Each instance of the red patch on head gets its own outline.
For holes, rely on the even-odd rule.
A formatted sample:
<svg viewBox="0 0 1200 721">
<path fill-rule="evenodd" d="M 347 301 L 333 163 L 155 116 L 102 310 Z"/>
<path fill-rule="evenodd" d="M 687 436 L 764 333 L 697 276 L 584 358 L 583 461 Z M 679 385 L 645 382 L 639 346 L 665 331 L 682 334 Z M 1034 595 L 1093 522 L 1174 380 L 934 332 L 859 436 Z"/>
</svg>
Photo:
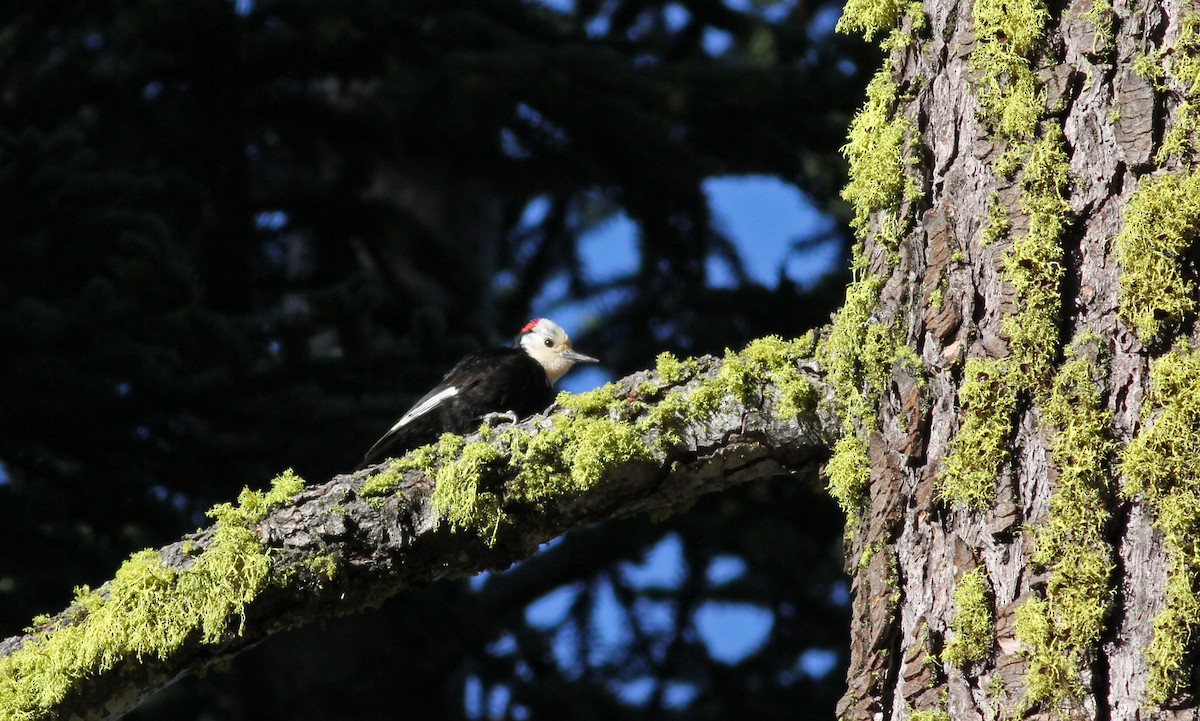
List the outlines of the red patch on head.
<svg viewBox="0 0 1200 721">
<path fill-rule="evenodd" d="M 543 319 L 539 318 L 533 318 L 521 329 L 520 333 L 526 333 L 532 331 L 537 324 Z"/>
</svg>

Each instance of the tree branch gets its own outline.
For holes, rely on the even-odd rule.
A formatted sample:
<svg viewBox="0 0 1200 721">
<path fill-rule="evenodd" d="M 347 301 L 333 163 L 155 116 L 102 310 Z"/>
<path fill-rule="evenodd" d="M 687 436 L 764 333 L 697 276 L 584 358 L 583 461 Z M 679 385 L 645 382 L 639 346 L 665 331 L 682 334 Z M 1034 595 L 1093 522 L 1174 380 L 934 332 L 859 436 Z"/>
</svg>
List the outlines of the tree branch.
<svg viewBox="0 0 1200 721">
<path fill-rule="evenodd" d="M 690 505 L 699 496 L 745 482 L 811 470 L 824 459 L 838 425 L 826 409 L 829 391 L 808 359 L 812 342 L 768 339 L 749 346 L 741 355 L 684 361 L 663 357 L 656 371 L 644 371 L 583 395 L 564 395 L 550 413 L 463 439 L 449 437 L 388 466 L 304 487 L 289 473 L 280 477 L 270 493 L 243 492 L 238 506 L 224 504 L 211 511 L 215 524 L 161 549 L 136 554 L 98 591 L 81 590 L 72 606 L 54 618 L 38 618 L 26 634 L 0 642 L 0 718 L 116 718 L 183 675 L 198 672 L 234 656 L 279 631 L 376 604 L 391 595 L 438 581 L 507 567 L 532 555 L 541 544 L 573 528 L 638 513 L 669 513 Z"/>
</svg>

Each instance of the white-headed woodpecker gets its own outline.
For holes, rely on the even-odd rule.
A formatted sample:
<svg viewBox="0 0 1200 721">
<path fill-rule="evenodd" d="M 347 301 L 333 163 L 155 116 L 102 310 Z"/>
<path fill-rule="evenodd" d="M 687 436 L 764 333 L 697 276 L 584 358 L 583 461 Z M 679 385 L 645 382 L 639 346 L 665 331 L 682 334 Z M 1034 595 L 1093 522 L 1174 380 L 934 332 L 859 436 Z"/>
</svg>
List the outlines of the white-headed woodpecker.
<svg viewBox="0 0 1200 721">
<path fill-rule="evenodd" d="M 379 463 L 388 458 L 397 457 L 414 448 L 437 441 L 440 435 L 447 432 L 462 434 L 474 431 L 487 414 L 512 412 L 517 418 L 523 418 L 546 409 L 554 399 L 553 384 L 576 363 L 597 363 L 597 359 L 574 351 L 567 333 L 558 325 L 547 318 L 534 318 L 522 328 L 514 346 L 488 348 L 468 355 L 451 368 L 439 384 L 418 400 L 366 454 L 358 469 Z"/>
</svg>

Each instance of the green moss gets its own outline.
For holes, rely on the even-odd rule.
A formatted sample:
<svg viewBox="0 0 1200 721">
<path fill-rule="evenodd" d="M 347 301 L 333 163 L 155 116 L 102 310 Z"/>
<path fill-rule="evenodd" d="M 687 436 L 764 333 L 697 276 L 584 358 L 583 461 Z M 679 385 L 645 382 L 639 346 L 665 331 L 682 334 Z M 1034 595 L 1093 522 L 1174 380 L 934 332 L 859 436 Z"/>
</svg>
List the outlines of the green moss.
<svg viewBox="0 0 1200 721">
<path fill-rule="evenodd" d="M 890 328 L 884 326 L 873 314 L 881 286 L 879 279 L 868 277 L 853 282 L 848 288 L 844 303 L 834 316 L 827 335 L 817 350 L 817 356 L 833 389 L 838 412 L 847 433 L 854 433 L 861 427 L 865 432 L 877 429 L 876 408 L 891 373 L 890 362 L 896 346 Z"/>
<path fill-rule="evenodd" d="M 992 712 L 992 718 L 1001 718 L 1001 709 L 1007 700 L 1008 694 L 1007 685 L 1003 676 L 998 673 L 993 672 L 989 674 L 984 690 L 990 702 L 990 708 Z"/>
<path fill-rule="evenodd" d="M 861 32 L 868 40 L 885 31 L 889 31 L 896 26 L 910 4 L 909 0 L 849 0 L 844 4 L 843 13 L 836 26 L 839 32 Z"/>
<path fill-rule="evenodd" d="M 1032 144 L 1026 157 L 1021 178 L 1022 190 L 1020 205 L 1030 224 L 1027 233 L 1015 241 L 1004 257 L 1004 277 L 1014 288 L 1020 310 L 1002 319 L 1002 327 L 1009 337 L 1010 362 L 1018 390 L 1038 392 L 1045 387 L 1059 346 L 1060 286 L 1063 273 L 1063 253 L 1060 242 L 1070 208 L 1065 198 L 1068 181 L 1068 160 L 1063 149 L 1062 130 L 1056 125 L 1048 125 L 1043 138 Z"/>
<path fill-rule="evenodd" d="M 1176 325 L 1195 311 L 1195 284 L 1184 276 L 1183 255 L 1195 242 L 1200 231 L 1200 173 L 1166 175 L 1143 179 L 1124 209 L 1125 223 L 1114 242 L 1115 251 L 1124 271 L 1120 279 L 1119 310 L 1121 318 L 1133 328 L 1143 343 L 1154 343 L 1162 332 Z"/>
<path fill-rule="evenodd" d="M 753 406 L 765 403 L 759 391 L 764 381 L 774 387 L 777 393 L 772 400 L 772 416 L 782 420 L 792 419 L 815 408 L 817 401 L 816 389 L 800 367 L 800 362 L 813 358 L 817 345 L 815 334 L 810 331 L 791 341 L 773 335 L 755 340 L 737 353 L 728 349 L 716 377 L 691 388 L 674 391 L 658 401 L 639 425 L 644 432 L 659 427 L 667 430 L 667 439 L 671 438 L 670 429 L 673 424 L 701 418 L 718 410 L 721 404 L 732 398 L 741 403 Z M 679 376 L 678 383 L 696 375 L 695 361 L 686 361 L 682 375 L 677 369 L 682 366 L 669 353 L 659 356 L 658 371 L 665 380 Z"/>
<path fill-rule="evenodd" d="M 827 480 L 827 488 L 845 515 L 848 531 L 858 525 L 865 502 L 870 480 L 870 464 L 865 443 L 854 433 L 848 433 L 837 440 L 824 470 Z"/>
<path fill-rule="evenodd" d="M 501 439 L 469 442 L 454 434 L 444 434 L 437 444 L 416 449 L 364 483 L 361 494 L 377 498 L 393 491 L 408 470 L 416 470 L 435 479 L 431 504 L 454 531 L 468 530 L 492 542 L 503 525 L 511 521 L 504 509 L 505 500 L 542 505 L 567 493 L 587 490 L 602 478 L 605 471 L 623 462 L 650 459 L 656 449 L 643 442 L 639 426 L 607 419 L 608 405 L 597 400 L 606 396 L 613 402 L 613 386 L 564 399 L 576 413 L 575 417 L 552 415 L 550 425 L 533 434 L 518 428 L 504 428 Z M 575 407 L 603 413 L 603 418 L 589 417 Z M 506 476 L 512 478 L 506 499 L 504 484 Z M 484 482 L 492 478 L 493 488 Z"/>
<path fill-rule="evenodd" d="M 1104 534 L 1109 518 L 1108 457 L 1114 446 L 1108 438 L 1109 415 L 1102 405 L 1097 385 L 1100 380 L 1097 364 L 1083 356 L 1069 358 L 1056 375 L 1050 397 L 1043 407 L 1045 420 L 1056 429 L 1050 445 L 1051 461 L 1058 473 L 1046 520 L 1035 529 L 1032 565 L 1050 570 L 1044 597 L 1029 599 L 1018 611 L 1017 634 L 1027 660 L 1026 697 L 1033 702 L 1051 701 L 1055 706 L 1085 694 L 1078 670 L 1081 657 L 1099 641 L 1115 594 L 1110 582 L 1114 565 L 1112 549 Z"/>
<path fill-rule="evenodd" d="M 896 614 L 901 598 L 901 593 L 898 557 L 894 550 L 888 549 L 886 559 L 887 564 L 885 581 L 890 591 L 887 597 L 888 621 L 889 625 L 896 623 L 897 619 Z"/>
<path fill-rule="evenodd" d="M 240 492 L 236 506 L 227 503 L 216 506 L 209 512 L 210 517 L 221 518 L 231 515 L 248 522 L 261 520 L 272 507 L 286 503 L 302 490 L 304 483 L 303 479 L 296 475 L 291 468 L 272 479 L 270 490 L 265 492 L 257 491 L 245 488 Z"/>
<path fill-rule="evenodd" d="M 1195 155 L 1196 147 L 1195 138 L 1200 122 L 1200 110 L 1197 106 L 1198 99 L 1189 97 L 1181 102 L 1176 109 L 1176 115 L 1170 129 L 1163 138 L 1162 144 L 1155 156 L 1156 162 L 1165 163 L 1169 159 L 1176 156 L 1186 158 L 1190 161 Z"/>
<path fill-rule="evenodd" d="M 599 387 L 583 393 L 575 394 L 563 391 L 558 394 L 555 402 L 561 407 L 574 409 L 584 414 L 600 414 L 607 413 L 610 409 L 624 401 L 627 395 L 617 383 L 609 382 Z M 660 391 L 659 386 L 652 384 L 645 384 L 637 390 L 644 395 L 653 395 Z M 680 363 L 681 367 L 691 367 L 695 373 L 695 361 L 690 359 Z"/>
<path fill-rule="evenodd" d="M 693 359 L 680 360 L 669 352 L 663 352 L 656 357 L 656 370 L 662 382 L 670 384 L 682 383 L 696 375 L 698 368 L 697 362 Z"/>
<path fill-rule="evenodd" d="M 993 193 L 988 204 L 985 222 L 980 232 L 980 243 L 984 245 L 990 245 L 1008 236 L 1011 226 L 1007 210 L 1000 200 L 998 193 Z"/>
<path fill-rule="evenodd" d="M 883 538 L 876 538 L 865 544 L 860 553 L 855 565 L 859 573 L 865 572 L 868 568 L 875 555 L 887 548 L 887 539 Z"/>
<path fill-rule="evenodd" d="M 923 710 L 917 711 L 913 710 L 909 715 L 909 721 L 951 721 L 951 716 L 947 711 L 941 710 Z"/>
<path fill-rule="evenodd" d="M 1200 13 L 1190 12 L 1180 18 L 1180 33 L 1174 45 L 1135 58 L 1134 71 L 1152 82 L 1158 90 L 1176 94 L 1182 98 L 1174 113 L 1171 124 L 1156 155 L 1156 161 L 1161 164 L 1176 157 L 1188 162 L 1194 159 L 1196 152 L 1196 136 L 1200 126 Z"/>
<path fill-rule="evenodd" d="M 1009 341 L 1009 356 L 1002 359 L 972 359 L 967 362 L 959 395 L 961 427 L 953 439 L 938 478 L 938 497 L 980 510 L 994 503 L 996 471 L 1009 459 L 1008 447 L 1019 398 L 1027 396 L 1037 401 L 1045 396 L 1059 345 L 1060 286 L 1064 267 L 1060 239 L 1070 214 L 1065 194 L 1069 183 L 1068 164 L 1061 128 L 1050 123 L 1038 134 L 1045 108 L 1045 93 L 1034 72 L 1033 60 L 1039 54 L 1049 13 L 1041 0 L 975 0 L 972 10 L 976 37 L 971 63 L 982 122 L 1011 143 L 995 163 L 994 171 L 1003 178 L 1021 173 L 1020 211 L 1028 218 L 1028 229 L 1003 255 L 1003 279 L 1014 287 L 1016 312 L 1000 321 Z M 993 195 L 979 236 L 982 244 L 993 244 L 1011 233 L 1011 222 L 997 195 Z"/>
<path fill-rule="evenodd" d="M 1083 17 L 1093 25 L 1093 41 L 1091 51 L 1093 55 L 1107 55 L 1115 47 L 1115 29 L 1116 15 L 1112 4 L 1107 0 L 1093 0 L 1092 4 L 1088 11 Z"/>
<path fill-rule="evenodd" d="M 977 43 L 1001 44 L 1008 46 L 1009 51 L 1021 57 L 1032 55 L 1038 48 L 1042 41 L 1045 25 L 1049 18 L 1049 13 L 1044 3 L 1036 0 L 977 0 L 973 4 L 972 11 Z"/>
<path fill-rule="evenodd" d="M 430 444 L 413 450 L 402 457 L 391 461 L 387 467 L 375 473 L 365 480 L 359 490 L 360 494 L 365 497 L 377 508 L 384 503 L 383 497 L 391 493 L 403 482 L 406 471 L 417 470 L 429 476 L 433 475 L 439 452 L 439 444 Z M 451 445 L 455 442 L 453 437 L 445 440 Z"/>
<path fill-rule="evenodd" d="M 921 0 L 910 0 L 905 4 L 903 19 L 908 21 L 907 25 L 903 20 L 893 27 L 890 33 L 880 42 L 880 46 L 885 52 L 889 52 L 910 47 L 917 38 L 924 34 L 928 26 L 928 19 L 924 11 L 924 6 Z M 915 86 L 923 82 L 924 78 L 918 75 L 913 80 Z"/>
<path fill-rule="evenodd" d="M 567 492 L 586 491 L 601 480 L 605 471 L 621 463 L 650 460 L 658 449 L 646 445 L 635 425 L 599 418 L 568 418 L 564 416 L 554 416 L 551 427 L 533 435 L 523 435 L 514 443 L 510 466 L 518 471 L 511 491 L 513 499 L 536 504 L 547 503 Z"/>
<path fill-rule="evenodd" d="M 687 394 L 679 392 L 669 393 L 657 401 L 649 410 L 642 423 L 657 428 L 662 442 L 666 444 L 678 443 L 682 441 L 681 430 L 692 418 L 698 418 L 711 412 L 718 406 L 720 399 L 716 393 L 701 392 L 699 388 L 697 393 Z M 697 395 L 704 396 L 699 399 Z"/>
<path fill-rule="evenodd" d="M 939 475 L 938 497 L 982 511 L 995 501 L 995 474 L 1009 456 L 1008 446 L 1019 397 L 1042 400 L 1049 389 L 1049 381 L 1059 346 L 1060 287 L 1063 273 L 1063 253 L 1060 240 L 1070 213 L 1066 198 L 1069 176 L 1061 129 L 1049 124 L 1042 138 L 1013 146 L 1022 158 L 1020 209 L 1028 218 L 1028 232 L 1015 240 L 1003 257 L 1003 279 L 1014 287 L 1016 311 L 1000 321 L 1009 339 L 1009 356 L 1002 359 L 971 359 L 966 365 L 959 397 L 962 423 Z M 981 236 L 987 242 L 1009 232 L 998 199 L 994 197 Z"/>
<path fill-rule="evenodd" d="M 850 179 L 842 191 L 842 197 L 855 208 L 851 226 L 859 238 L 864 238 L 869 234 L 872 214 L 881 213 L 875 238 L 883 245 L 894 248 L 907 230 L 908 221 L 900 215 L 901 204 L 918 196 L 916 182 L 907 170 L 909 163 L 905 157 L 905 149 L 910 138 L 917 137 L 912 121 L 894 109 L 898 102 L 896 84 L 891 80 L 890 65 L 885 65 L 868 84 L 866 101 L 850 124 L 847 143 L 841 148 L 849 164 Z"/>
<path fill-rule="evenodd" d="M 1162 535 L 1169 559 L 1166 595 L 1163 608 L 1154 621 L 1154 636 L 1146 652 L 1149 668 L 1146 697 L 1153 703 L 1162 703 L 1189 685 L 1190 671 L 1187 660 L 1200 626 L 1200 598 L 1194 589 L 1200 588 L 1200 546 L 1195 542 L 1200 533 L 1200 351 L 1180 345 L 1150 363 L 1151 388 L 1143 403 L 1142 428 L 1121 454 L 1122 495 L 1129 500 L 1141 499 L 1154 516 L 1154 526 Z"/>
<path fill-rule="evenodd" d="M 854 267 L 855 279 L 847 291 L 847 298 L 816 353 L 834 390 L 835 408 L 843 427 L 843 437 L 836 442 L 825 470 L 829 490 L 847 516 L 847 534 L 856 527 L 866 500 L 870 466 L 865 438 L 878 427 L 878 404 L 903 344 L 904 329 L 882 325 L 873 315 L 882 282 L 865 275 L 864 246 L 855 249 Z M 847 144 L 841 149 L 848 161 L 850 179 L 841 194 L 855 209 L 851 224 L 857 237 L 864 241 L 871 237 L 882 247 L 895 249 L 912 224 L 909 216 L 901 212 L 905 203 L 917 200 L 921 195 L 911 167 L 919 161 L 909 150 L 921 141 L 913 123 L 898 107 L 902 100 L 891 76 L 891 60 L 887 60 L 868 85 L 866 101 L 850 124 Z M 867 0 L 848 0 L 838 30 L 861 30 L 869 38 L 887 29 L 893 34 L 881 44 L 887 49 L 908 45 L 913 33 L 923 31 L 928 23 L 920 2 Z M 908 19 L 911 33 L 900 29 L 902 15 Z"/>
<path fill-rule="evenodd" d="M 982 566 L 965 573 L 959 580 L 954 594 L 955 610 L 950 623 L 951 635 L 943 650 L 942 657 L 945 661 L 960 667 L 969 663 L 983 661 L 990 655 L 994 641 L 994 620 L 989 597 L 990 592 L 986 571 Z"/>
<path fill-rule="evenodd" d="M 485 536 L 494 536 L 503 519 L 499 492 L 483 489 L 482 477 L 504 458 L 494 444 L 483 441 L 464 443 L 461 437 L 446 433 L 439 442 L 440 461 L 434 474 L 435 486 L 431 502 L 452 529 L 475 529 Z"/>
<path fill-rule="evenodd" d="M 1130 67 L 1135 74 L 1147 80 L 1160 89 L 1166 77 L 1166 72 L 1158 53 L 1145 53 L 1136 55 Z"/>
<path fill-rule="evenodd" d="M 73 622 L 37 632 L 20 650 L 0 659 L 0 717 L 19 721 L 47 717 L 77 681 L 102 672 L 123 661 L 150 656 L 165 658 L 190 638 L 211 644 L 242 630 L 245 608 L 269 580 L 272 560 L 251 525 L 265 516 L 271 506 L 290 500 L 303 486 L 303 481 L 289 470 L 275 479 L 268 493 L 243 491 L 238 505 L 220 504 L 208 512 L 215 522 L 210 540 L 187 567 L 178 570 L 164 565 L 157 551 L 147 550 L 134 554 L 118 570 L 113 579 L 98 592 L 81 586 L 68 613 Z"/>
<path fill-rule="evenodd" d="M 964 369 L 964 380 L 958 391 L 961 426 L 952 441 L 951 451 L 944 460 L 937 482 L 938 497 L 950 503 L 961 503 L 975 510 L 982 510 L 991 506 L 995 499 L 997 470 L 1009 459 L 1009 442 L 1016 405 L 1016 390 L 1009 385 L 1010 374 L 1004 361 L 990 358 L 976 358 L 967 360 Z"/>
<path fill-rule="evenodd" d="M 679 442 L 678 428 L 714 412 L 731 397 L 752 407 L 765 403 L 759 392 L 765 380 L 778 391 L 772 400 L 772 416 L 786 421 L 814 409 L 818 400 L 815 388 L 800 368 L 800 362 L 813 356 L 816 343 L 814 333 L 808 332 L 792 341 L 773 336 L 755 340 L 736 353 L 728 349 L 716 377 L 690 388 L 674 390 L 659 397 L 639 423 L 639 429 L 647 433 L 657 429 L 665 443 Z M 696 375 L 698 368 L 695 360 L 679 361 L 667 352 L 658 358 L 658 372 L 663 380 L 670 383 L 683 383 Z M 655 385 L 638 394 L 645 397 L 659 396 L 661 388 Z M 564 401 L 564 407 L 574 407 L 573 402 Z"/>
<path fill-rule="evenodd" d="M 816 348 L 815 334 L 810 331 L 795 339 L 786 340 L 778 336 L 769 336 L 752 341 L 736 355 L 728 351 L 717 378 L 717 384 L 742 403 L 753 404 L 762 402 L 755 394 L 765 378 L 776 390 L 778 395 L 772 410 L 775 418 L 790 419 L 813 410 L 817 402 L 817 392 L 810 380 L 800 369 L 799 361 L 812 358 Z"/>
<path fill-rule="evenodd" d="M 1030 138 L 1036 133 L 1038 122 L 1045 110 L 1045 92 L 1037 79 L 1030 59 L 1038 49 L 1049 15 L 1044 3 L 1037 0 L 974 0 L 973 10 L 976 44 L 970 59 L 971 68 L 976 74 L 976 93 L 984 122 L 1007 138 Z"/>
<path fill-rule="evenodd" d="M 868 40 L 883 32 L 888 32 L 887 36 L 880 42 L 880 46 L 886 51 L 911 45 L 915 37 L 927 28 L 928 22 L 922 3 L 918 0 L 848 0 L 844 6 L 843 13 L 836 26 L 837 31 L 847 33 L 860 31 Z M 907 29 L 902 21 L 909 20 Z"/>
<path fill-rule="evenodd" d="M 1013 179 L 1022 166 L 1028 140 L 1012 144 L 1003 151 L 992 165 L 993 170 L 997 176 L 1009 180 Z"/>
<path fill-rule="evenodd" d="M 847 290 L 846 300 L 836 314 L 826 336 L 815 351 L 834 393 L 835 410 L 842 423 L 843 435 L 834 445 L 831 457 L 824 470 L 829 491 L 846 515 L 848 534 L 857 524 L 866 500 L 870 467 L 865 438 L 879 427 L 878 408 L 883 393 L 891 380 L 894 366 L 898 363 L 909 365 L 921 383 L 924 375 L 923 365 L 913 350 L 904 344 L 904 327 L 882 323 L 874 314 L 881 286 L 880 280 L 871 276 L 853 281 Z"/>
<path fill-rule="evenodd" d="M 623 463 L 649 461 L 679 441 L 678 428 L 717 410 L 722 403 L 733 398 L 742 403 L 761 404 L 763 399 L 758 396 L 764 380 L 774 385 L 780 393 L 774 408 L 776 416 L 793 416 L 816 406 L 815 390 L 798 368 L 798 360 L 811 356 L 814 344 L 811 334 L 792 341 L 771 337 L 754 341 L 739 353 L 728 351 L 716 377 L 689 388 L 668 390 L 634 423 L 612 419 L 612 412 L 627 401 L 616 385 L 609 385 L 581 395 L 560 394 L 559 404 L 575 414 L 554 416 L 549 426 L 532 435 L 515 429 L 506 432 L 511 451 L 505 459 L 489 444 L 468 444 L 455 459 L 441 461 L 435 473 L 437 484 L 433 502 L 455 529 L 472 528 L 492 538 L 505 519 L 500 491 L 479 491 L 481 478 L 503 460 L 513 478 L 508 490 L 510 500 L 541 507 L 567 494 L 586 491 L 600 481 L 608 470 Z M 661 384 L 681 384 L 694 377 L 698 371 L 696 360 L 681 361 L 665 353 L 657 361 Z M 663 393 L 661 385 L 642 389 L 648 397 Z M 454 449 L 439 448 L 438 455 L 444 459 L 454 455 Z"/>
<path fill-rule="evenodd" d="M 304 566 L 312 572 L 330 580 L 334 579 L 338 572 L 338 561 L 337 556 L 333 553 L 323 553 L 312 555 L 303 561 Z"/>
<path fill-rule="evenodd" d="M 877 278 L 868 277 L 854 281 L 848 289 L 845 302 L 835 315 L 827 335 L 817 350 L 817 356 L 834 391 L 836 410 L 843 426 L 843 436 L 835 444 L 825 470 L 829 491 L 846 514 L 848 532 L 856 526 L 866 499 L 870 466 L 865 438 L 878 427 L 877 410 L 882 393 L 891 379 L 892 367 L 901 347 L 902 329 L 885 325 L 872 315 L 881 284 Z"/>
<path fill-rule="evenodd" d="M 1075 668 L 1070 659 L 1054 655 L 1050 650 L 1053 646 L 1053 622 L 1049 605 L 1044 599 L 1034 597 L 1027 600 L 1016 609 L 1015 634 L 1022 642 L 1022 653 L 1029 665 L 1026 675 L 1026 699 L 1035 700 L 1053 697 L 1063 689 L 1070 689 L 1075 681 Z"/>
<path fill-rule="evenodd" d="M 587 421 L 572 435 L 577 446 L 573 450 L 570 467 L 571 488 L 582 491 L 592 488 L 601 480 L 606 471 L 618 465 L 631 462 L 650 461 L 653 456 L 650 449 L 641 438 L 638 430 L 630 425 L 603 418 Z"/>
</svg>

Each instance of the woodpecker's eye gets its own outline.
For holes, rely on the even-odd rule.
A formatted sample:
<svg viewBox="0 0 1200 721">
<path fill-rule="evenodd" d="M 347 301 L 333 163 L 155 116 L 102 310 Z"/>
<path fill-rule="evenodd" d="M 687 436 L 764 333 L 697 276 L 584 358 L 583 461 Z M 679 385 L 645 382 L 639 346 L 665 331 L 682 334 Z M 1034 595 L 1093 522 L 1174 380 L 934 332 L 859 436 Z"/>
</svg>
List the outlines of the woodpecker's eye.
<svg viewBox="0 0 1200 721">
<path fill-rule="evenodd" d="M 544 343 L 546 347 L 553 347 L 554 344 L 552 339 L 548 338 L 544 340 Z"/>
</svg>

